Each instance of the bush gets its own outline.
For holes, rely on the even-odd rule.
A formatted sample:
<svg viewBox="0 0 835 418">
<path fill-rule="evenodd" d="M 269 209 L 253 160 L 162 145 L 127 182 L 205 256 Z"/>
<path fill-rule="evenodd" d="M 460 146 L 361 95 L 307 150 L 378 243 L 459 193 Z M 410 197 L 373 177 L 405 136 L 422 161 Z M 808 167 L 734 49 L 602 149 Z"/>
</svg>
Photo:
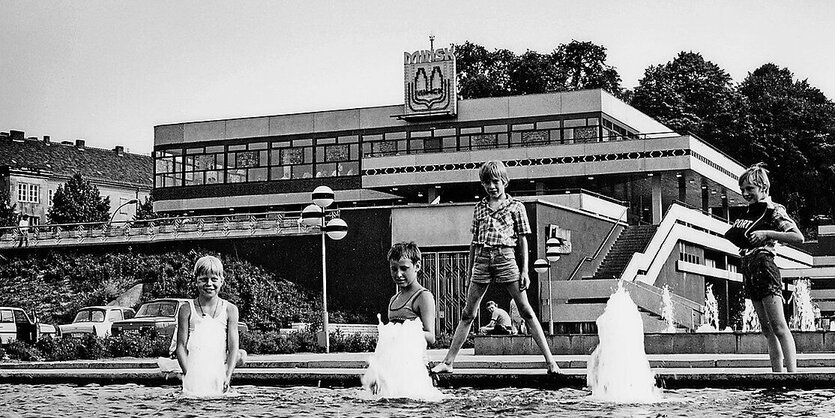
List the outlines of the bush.
<svg viewBox="0 0 835 418">
<path fill-rule="evenodd" d="M 269 330 L 288 326 L 292 322 L 321 322 L 321 308 L 304 289 L 244 260 L 205 251 L 151 253 L 127 251 L 92 254 L 77 250 L 52 251 L 43 256 L 15 257 L 0 265 L 0 305 L 18 306 L 38 312 L 41 321 L 48 323 L 69 323 L 81 307 L 95 305 L 104 305 L 138 283 L 146 284 L 142 301 L 163 297 L 196 297 L 192 273 L 194 262 L 201 256 L 209 253 L 219 256 L 224 264 L 226 283 L 220 295 L 238 306 L 241 320 L 256 329 Z"/>
<path fill-rule="evenodd" d="M 332 352 L 372 352 L 376 349 L 377 337 L 373 335 L 368 335 L 356 333 L 352 334 L 344 334 L 341 330 L 337 330 L 330 334 L 330 348 Z"/>
<path fill-rule="evenodd" d="M 164 336 L 160 335 L 154 330 L 147 334 L 142 334 L 133 330 L 123 332 L 116 336 L 109 336 L 104 338 L 104 344 L 111 357 L 168 357 L 171 339 Z"/>
<path fill-rule="evenodd" d="M 440 349 L 449 348 L 453 337 L 453 333 L 444 333 L 437 335 L 435 344 L 432 348 Z M 469 334 L 465 340 L 462 348 L 473 348 L 474 346 L 473 334 Z"/>
<path fill-rule="evenodd" d="M 81 348 L 82 342 L 70 337 L 61 337 L 57 338 L 47 337 L 39 339 L 35 344 L 35 348 L 40 352 L 45 360 L 56 361 L 63 361 L 81 358 Z"/>
<path fill-rule="evenodd" d="M 7 355 L 11 358 L 23 361 L 40 361 L 42 357 L 41 353 L 34 347 L 22 341 L 14 340 L 6 348 Z"/>
</svg>

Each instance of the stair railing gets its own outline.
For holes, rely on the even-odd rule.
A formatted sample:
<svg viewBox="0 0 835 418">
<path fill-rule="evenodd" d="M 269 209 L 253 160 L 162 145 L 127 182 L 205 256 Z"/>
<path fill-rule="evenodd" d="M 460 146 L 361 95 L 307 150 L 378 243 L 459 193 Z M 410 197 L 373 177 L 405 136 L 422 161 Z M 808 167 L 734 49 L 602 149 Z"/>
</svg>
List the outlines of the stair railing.
<svg viewBox="0 0 835 418">
<path fill-rule="evenodd" d="M 573 270 L 569 276 L 567 280 L 573 280 L 584 264 L 595 260 L 599 257 L 606 245 L 610 240 L 617 226 L 621 223 L 620 222 L 614 222 L 607 235 L 601 242 L 594 254 L 590 256 L 587 256 L 580 260 Z M 629 208 L 625 207 L 620 216 L 619 219 L 624 219 L 625 216 Z"/>
</svg>

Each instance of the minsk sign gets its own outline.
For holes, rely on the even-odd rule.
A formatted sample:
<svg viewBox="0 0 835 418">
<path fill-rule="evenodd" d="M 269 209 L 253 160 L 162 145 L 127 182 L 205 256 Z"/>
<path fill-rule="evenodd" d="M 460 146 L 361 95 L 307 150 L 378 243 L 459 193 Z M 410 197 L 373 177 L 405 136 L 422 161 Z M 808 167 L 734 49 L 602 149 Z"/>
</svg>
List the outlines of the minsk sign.
<svg viewBox="0 0 835 418">
<path fill-rule="evenodd" d="M 405 118 L 419 118 L 456 116 L 457 110 L 456 64 L 453 44 L 450 47 L 410 52 L 404 52 L 404 68 Z"/>
</svg>

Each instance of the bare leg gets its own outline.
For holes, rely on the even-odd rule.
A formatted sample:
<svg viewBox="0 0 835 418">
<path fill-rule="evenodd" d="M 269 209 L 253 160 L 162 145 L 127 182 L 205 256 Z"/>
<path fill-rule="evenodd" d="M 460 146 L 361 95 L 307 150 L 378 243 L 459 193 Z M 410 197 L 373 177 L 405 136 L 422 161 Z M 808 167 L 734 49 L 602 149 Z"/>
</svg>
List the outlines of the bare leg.
<svg viewBox="0 0 835 418">
<path fill-rule="evenodd" d="M 784 316 L 783 301 L 780 296 L 770 295 L 759 301 L 754 303 L 755 308 L 762 324 L 767 322 L 770 335 L 769 340 L 769 352 L 773 371 L 778 372 L 784 371 L 783 366 L 785 362 L 785 371 L 792 372 L 796 372 L 796 346 L 792 335 Z M 777 355 L 772 354 L 773 349 L 777 349 Z M 766 326 L 762 325 L 765 333 Z"/>
<path fill-rule="evenodd" d="M 432 368 L 432 372 L 446 372 L 452 370 L 452 366 L 458 353 L 463 345 L 470 330 L 477 313 L 481 300 L 489 286 L 490 285 L 471 282 L 468 289 L 466 303 L 462 313 L 461 319 L 457 325 L 450 347 L 443 361 Z"/>
<path fill-rule="evenodd" d="M 763 334 L 767 341 L 769 356 L 773 372 L 783 372 L 783 356 L 779 341 L 777 339 L 771 327 L 771 324 L 766 313 L 761 300 L 756 301 L 752 299 L 752 303 L 759 320 Z"/>
<path fill-rule="evenodd" d="M 559 372 L 559 368 L 553 358 L 552 354 L 545 338 L 543 329 L 527 298 L 527 294 L 519 289 L 519 282 L 515 281 L 506 285 L 506 289 L 516 302 L 520 315 L 524 320 L 535 342 L 545 358 L 548 371 L 552 373 Z"/>
</svg>

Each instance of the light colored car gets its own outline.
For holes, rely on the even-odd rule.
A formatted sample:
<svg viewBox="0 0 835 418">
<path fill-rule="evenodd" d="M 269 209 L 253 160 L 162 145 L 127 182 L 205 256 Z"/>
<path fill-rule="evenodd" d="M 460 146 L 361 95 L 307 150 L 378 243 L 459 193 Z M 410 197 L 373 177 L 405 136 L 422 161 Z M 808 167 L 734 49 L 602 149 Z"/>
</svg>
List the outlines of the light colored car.
<svg viewBox="0 0 835 418">
<path fill-rule="evenodd" d="M 61 335 L 81 336 L 85 334 L 94 334 L 99 337 L 104 337 L 111 334 L 111 326 L 116 321 L 133 318 L 135 314 L 134 309 L 128 307 L 114 306 L 91 306 L 82 308 L 78 311 L 72 323 L 59 325 Z"/>
<path fill-rule="evenodd" d="M 37 341 L 40 337 L 49 335 L 55 336 L 59 333 L 54 325 L 41 323 L 37 319 L 36 315 L 30 315 L 21 308 L 13 307 L 0 307 L 0 343 L 4 344 L 8 344 L 12 341 L 17 340 L 31 344 Z"/>
<path fill-rule="evenodd" d="M 171 350 L 172 352 L 175 342 L 179 310 L 183 308 L 190 309 L 192 299 L 172 298 L 164 298 L 162 299 L 156 299 L 142 304 L 133 318 L 120 321 L 114 322 L 111 328 L 113 336 L 117 336 L 126 331 L 137 331 L 141 334 L 146 335 L 152 330 L 156 330 L 157 334 L 171 339 Z"/>
</svg>

